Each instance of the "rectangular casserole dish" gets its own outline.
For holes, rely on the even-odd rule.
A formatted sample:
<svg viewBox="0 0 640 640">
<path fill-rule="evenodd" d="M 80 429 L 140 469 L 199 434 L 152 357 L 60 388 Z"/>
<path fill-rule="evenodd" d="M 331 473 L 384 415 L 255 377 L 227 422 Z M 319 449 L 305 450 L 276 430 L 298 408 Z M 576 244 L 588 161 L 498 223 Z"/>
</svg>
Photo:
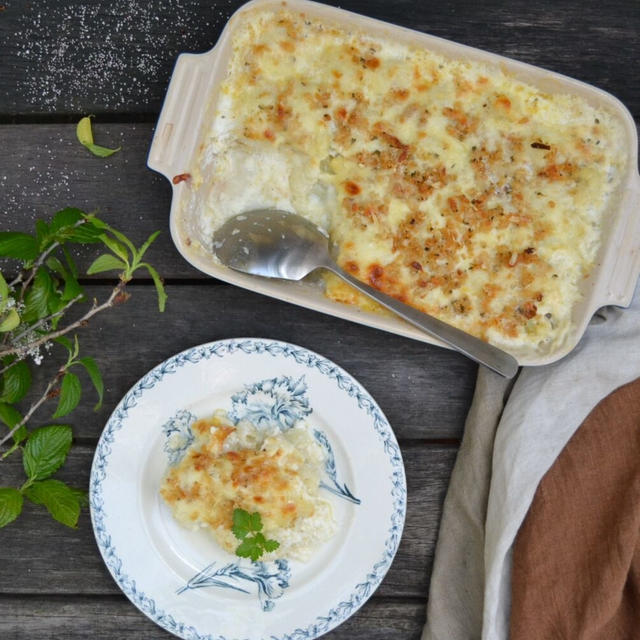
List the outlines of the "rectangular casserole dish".
<svg viewBox="0 0 640 640">
<path fill-rule="evenodd" d="M 581 285 L 582 298 L 572 311 L 572 329 L 566 340 L 547 352 L 518 356 L 520 365 L 543 365 L 557 360 L 570 352 L 582 336 L 591 317 L 598 308 L 608 305 L 629 306 L 640 270 L 640 213 L 636 210 L 640 197 L 640 177 L 637 172 L 637 137 L 635 124 L 626 108 L 610 94 L 576 80 L 500 56 L 306 0 L 289 0 L 285 5 L 290 9 L 380 38 L 392 39 L 409 45 L 423 47 L 450 58 L 477 61 L 505 70 L 513 77 L 549 93 L 579 95 L 595 107 L 604 108 L 618 118 L 624 130 L 627 144 L 627 161 L 624 174 L 604 216 L 601 244 L 595 266 Z M 279 0 L 255 0 L 241 7 L 232 17 L 212 50 L 204 54 L 183 54 L 178 58 L 156 130 L 148 160 L 149 166 L 169 179 L 188 170 L 197 156 L 201 139 L 215 112 L 217 92 L 225 77 L 231 53 L 231 43 L 236 25 L 248 12 L 283 6 Z M 185 183 L 174 184 L 170 218 L 171 235 L 177 248 L 186 260 L 205 273 L 224 281 L 295 304 L 432 344 L 441 343 L 398 319 L 367 312 L 326 299 L 318 283 L 305 281 L 298 283 L 261 279 L 232 271 L 220 265 L 191 239 L 197 237 L 197 223 L 182 211 L 186 193 Z"/>
</svg>

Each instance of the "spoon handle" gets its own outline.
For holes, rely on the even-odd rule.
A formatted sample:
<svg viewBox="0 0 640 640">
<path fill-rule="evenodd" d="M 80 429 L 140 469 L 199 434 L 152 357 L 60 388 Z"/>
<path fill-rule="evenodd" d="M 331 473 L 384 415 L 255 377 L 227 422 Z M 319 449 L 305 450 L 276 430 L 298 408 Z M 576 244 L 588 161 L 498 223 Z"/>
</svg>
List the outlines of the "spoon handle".
<svg viewBox="0 0 640 640">
<path fill-rule="evenodd" d="M 485 366 L 506 378 L 513 378 L 518 370 L 517 360 L 509 354 L 482 340 L 403 303 L 362 282 L 343 270 L 333 260 L 328 260 L 323 266 L 342 278 L 361 292 L 372 298 L 413 325 L 438 339 L 475 361 Z"/>
</svg>

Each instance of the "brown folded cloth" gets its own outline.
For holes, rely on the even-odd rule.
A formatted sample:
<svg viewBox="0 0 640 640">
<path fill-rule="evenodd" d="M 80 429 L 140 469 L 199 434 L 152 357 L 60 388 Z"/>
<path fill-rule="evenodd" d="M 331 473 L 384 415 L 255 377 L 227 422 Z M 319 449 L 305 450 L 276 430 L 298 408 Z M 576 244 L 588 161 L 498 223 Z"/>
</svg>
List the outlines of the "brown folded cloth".
<svg viewBox="0 0 640 640">
<path fill-rule="evenodd" d="M 515 541 L 513 553 L 510 629 L 510 640 L 623 640 L 640 638 L 640 378 L 612 392 L 597 405 L 575 433 L 537 488 L 534 500 Z"/>
</svg>

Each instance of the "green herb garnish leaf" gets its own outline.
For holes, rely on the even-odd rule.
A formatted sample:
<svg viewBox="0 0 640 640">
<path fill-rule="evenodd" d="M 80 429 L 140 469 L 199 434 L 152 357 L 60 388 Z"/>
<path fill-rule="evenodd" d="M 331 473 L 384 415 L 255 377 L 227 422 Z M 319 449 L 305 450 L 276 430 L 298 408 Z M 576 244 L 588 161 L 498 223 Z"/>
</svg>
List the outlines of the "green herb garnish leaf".
<svg viewBox="0 0 640 640">
<path fill-rule="evenodd" d="M 233 514 L 233 522 L 232 531 L 235 537 L 242 541 L 235 551 L 236 556 L 250 558 L 254 563 L 265 553 L 274 551 L 281 545 L 277 541 L 265 538 L 262 532 L 263 526 L 259 512 L 250 513 L 243 509 L 235 508 Z"/>
</svg>

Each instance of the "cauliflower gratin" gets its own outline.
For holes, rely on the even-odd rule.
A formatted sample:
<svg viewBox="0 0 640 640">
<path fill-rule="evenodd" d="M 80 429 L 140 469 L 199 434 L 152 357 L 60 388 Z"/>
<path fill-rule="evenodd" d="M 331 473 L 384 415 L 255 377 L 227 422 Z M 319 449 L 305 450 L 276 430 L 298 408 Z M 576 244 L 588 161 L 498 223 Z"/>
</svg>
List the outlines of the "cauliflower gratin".
<svg viewBox="0 0 640 640">
<path fill-rule="evenodd" d="M 600 241 L 602 218 L 625 165 L 622 128 L 613 115 L 591 106 L 577 96 L 548 94 L 514 79 L 500 70 L 480 63 L 448 59 L 427 50 L 372 37 L 278 7 L 250 12 L 236 23 L 228 72 L 217 99 L 215 115 L 191 172 L 188 208 L 199 220 L 201 238 L 207 239 L 230 216 L 251 209 L 270 207 L 299 212 L 327 231 L 339 250 L 338 263 L 355 276 L 391 296 L 510 351 L 532 353 L 558 346 L 571 330 L 571 310 L 580 297 L 580 283 L 592 270 Z M 372 308 L 356 291 L 328 273 L 325 290 L 331 299 Z"/>
<path fill-rule="evenodd" d="M 283 558 L 307 561 L 320 545 L 332 537 L 337 529 L 331 504 L 319 495 L 320 476 L 324 463 L 324 453 L 304 424 L 285 431 L 259 429 L 246 420 L 233 425 L 223 411 L 217 411 L 212 418 L 197 420 L 191 427 L 195 439 L 179 462 L 169 470 L 161 486 L 160 493 L 178 522 L 189 528 L 207 528 L 222 548 L 233 554 L 239 543 L 232 533 L 233 510 L 237 508 L 260 513 L 265 537 L 274 539 L 280 543 L 279 549 L 264 556 L 270 559 Z"/>
</svg>

